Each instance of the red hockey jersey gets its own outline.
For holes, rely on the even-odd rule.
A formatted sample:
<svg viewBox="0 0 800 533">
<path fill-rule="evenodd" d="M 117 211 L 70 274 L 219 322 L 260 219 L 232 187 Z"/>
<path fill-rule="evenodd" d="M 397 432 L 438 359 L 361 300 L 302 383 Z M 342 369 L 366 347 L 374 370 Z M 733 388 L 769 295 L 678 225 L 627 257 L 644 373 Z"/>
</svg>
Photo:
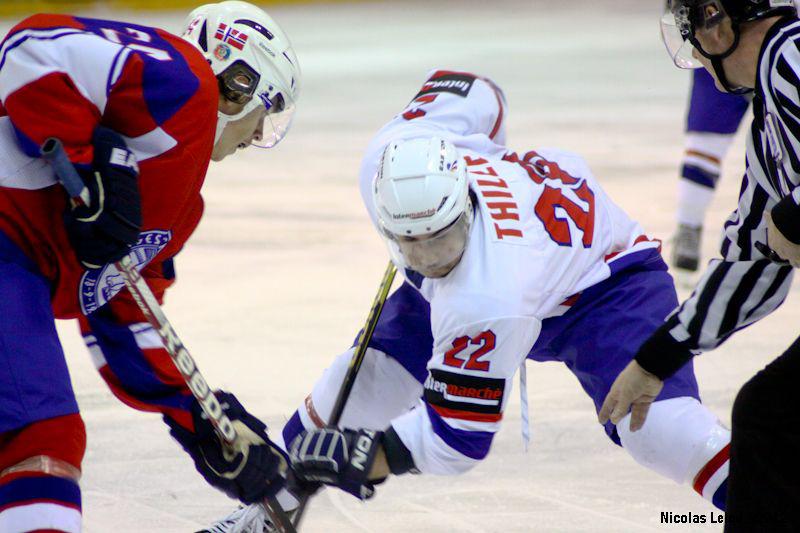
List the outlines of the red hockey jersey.
<svg viewBox="0 0 800 533">
<path fill-rule="evenodd" d="M 52 285 L 52 307 L 57 318 L 80 318 L 84 336 L 100 372 L 120 398 L 137 408 L 167 412 L 187 425 L 191 424 L 184 410 L 192 400 L 157 337 L 131 299 L 114 265 L 88 272 L 80 265 L 69 243 L 62 219 L 68 196 L 47 165 L 38 157 L 40 145 L 50 136 L 61 139 L 73 164 L 90 165 L 93 156 L 92 131 L 100 124 L 121 134 L 138 159 L 143 221 L 140 239 L 131 252 L 158 298 L 173 281 L 172 257 L 180 250 L 200 220 L 204 206 L 200 192 L 213 147 L 219 95 L 216 78 L 202 55 L 188 42 L 163 30 L 120 22 L 56 15 L 35 15 L 13 28 L 0 46 L 0 230 L 13 240 L 35 263 Z"/>
</svg>

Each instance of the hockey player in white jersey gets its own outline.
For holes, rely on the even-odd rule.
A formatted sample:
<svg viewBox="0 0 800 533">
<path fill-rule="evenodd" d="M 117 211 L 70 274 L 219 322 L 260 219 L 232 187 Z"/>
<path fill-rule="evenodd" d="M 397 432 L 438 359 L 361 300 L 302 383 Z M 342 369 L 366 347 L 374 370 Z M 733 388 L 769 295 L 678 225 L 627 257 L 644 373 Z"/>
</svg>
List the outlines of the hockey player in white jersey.
<svg viewBox="0 0 800 533">
<path fill-rule="evenodd" d="M 406 109 L 380 130 L 367 149 L 360 172 L 361 192 L 370 216 L 406 280 L 387 300 L 337 430 L 325 428 L 353 350 L 338 355 L 282 431 L 299 481 L 333 485 L 363 500 L 373 495 L 375 485 L 391 475 L 413 473 L 449 475 L 463 474 L 486 457 L 503 419 L 514 376 L 527 359 L 564 362 L 598 408 L 618 371 L 630 361 L 642 340 L 658 326 L 677 301 L 673 284 L 655 241 L 608 198 L 581 157 L 558 150 L 538 150 L 519 155 L 505 147 L 504 121 L 507 111 L 503 94 L 491 81 L 465 72 L 435 71 Z M 718 507 L 724 507 L 729 433 L 700 402 L 692 367 L 686 367 L 667 381 L 642 432 L 630 433 L 627 423 L 603 426 L 608 437 L 641 464 L 677 482 L 687 483 Z M 241 510 L 256 532 L 264 525 L 253 510 Z M 226 531 L 222 521 L 211 531 Z"/>
</svg>

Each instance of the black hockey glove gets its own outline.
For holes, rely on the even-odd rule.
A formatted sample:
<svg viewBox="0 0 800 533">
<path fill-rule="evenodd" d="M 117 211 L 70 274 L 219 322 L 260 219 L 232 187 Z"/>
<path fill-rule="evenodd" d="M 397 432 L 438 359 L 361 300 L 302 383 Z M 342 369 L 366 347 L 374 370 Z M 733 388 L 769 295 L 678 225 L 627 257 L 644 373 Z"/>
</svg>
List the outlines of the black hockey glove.
<svg viewBox="0 0 800 533">
<path fill-rule="evenodd" d="M 292 441 L 290 448 L 290 456 L 294 474 L 301 482 L 310 483 L 320 482 L 329 485 L 336 486 L 362 500 L 371 498 L 375 491 L 374 486 L 385 479 L 369 480 L 368 476 L 383 440 L 383 432 L 372 431 L 363 429 L 358 431 L 323 428 L 301 433 Z"/>
<path fill-rule="evenodd" d="M 128 149 L 122 137 L 112 130 L 98 125 L 93 134 L 94 158 L 90 170 L 76 168 L 89 192 L 89 206 L 81 205 L 68 209 L 63 215 L 68 236 L 79 260 L 86 268 L 99 268 L 108 263 L 121 259 L 138 240 L 142 219 L 138 181 L 138 169 L 134 155 Z"/>
<path fill-rule="evenodd" d="M 236 429 L 242 449 L 232 455 L 224 446 L 214 431 L 213 427 L 196 402 L 193 407 L 194 433 L 187 430 L 168 417 L 163 418 L 170 427 L 170 434 L 178 441 L 194 460 L 196 468 L 209 484 L 219 489 L 229 496 L 248 504 L 260 501 L 266 497 L 275 495 L 284 485 L 288 467 L 288 457 L 280 448 L 270 441 L 265 424 L 247 412 L 232 393 L 218 391 L 216 395 L 222 407 Z"/>
</svg>

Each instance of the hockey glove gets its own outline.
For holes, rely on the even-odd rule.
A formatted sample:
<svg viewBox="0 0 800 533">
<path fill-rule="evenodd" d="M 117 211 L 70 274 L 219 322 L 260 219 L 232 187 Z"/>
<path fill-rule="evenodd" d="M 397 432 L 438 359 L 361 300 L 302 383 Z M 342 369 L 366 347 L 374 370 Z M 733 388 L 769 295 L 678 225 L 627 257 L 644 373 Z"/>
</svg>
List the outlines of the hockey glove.
<svg viewBox="0 0 800 533">
<path fill-rule="evenodd" d="M 375 491 L 374 485 L 385 479 L 372 480 L 368 477 L 383 439 L 383 432 L 379 432 L 362 429 L 358 432 L 351 430 L 342 431 L 330 428 L 323 428 L 301 433 L 292 441 L 290 448 L 290 456 L 294 473 L 301 481 L 308 483 L 320 482 L 329 485 L 336 486 L 362 500 L 372 497 Z"/>
<path fill-rule="evenodd" d="M 233 394 L 219 391 L 216 395 L 222 407 L 237 431 L 240 448 L 233 453 L 226 448 L 215 433 L 213 427 L 196 402 L 193 407 L 194 433 L 187 430 L 168 417 L 163 417 L 171 429 L 170 433 L 192 457 L 196 468 L 208 483 L 224 492 L 228 496 L 249 504 L 263 500 L 266 496 L 273 496 L 284 486 L 288 465 L 288 459 L 285 453 L 268 438 L 266 425 L 246 411 Z"/>
<path fill-rule="evenodd" d="M 90 169 L 77 169 L 89 192 L 89 205 L 75 205 L 64 213 L 64 220 L 68 236 L 79 260 L 86 268 L 99 268 L 108 263 L 121 259 L 138 240 L 142 220 L 139 190 L 137 180 L 139 174 L 135 158 L 120 135 L 99 125 L 93 133 L 94 159 Z"/>
</svg>

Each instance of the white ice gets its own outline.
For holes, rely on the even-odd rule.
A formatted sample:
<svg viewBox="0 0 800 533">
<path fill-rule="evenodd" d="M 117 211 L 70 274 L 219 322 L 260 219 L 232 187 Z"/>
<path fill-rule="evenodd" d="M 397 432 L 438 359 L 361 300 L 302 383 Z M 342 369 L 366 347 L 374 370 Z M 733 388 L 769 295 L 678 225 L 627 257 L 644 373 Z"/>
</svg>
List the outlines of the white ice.
<svg viewBox="0 0 800 533">
<path fill-rule="evenodd" d="M 293 131 L 280 147 L 271 151 L 249 150 L 211 169 L 203 192 L 208 205 L 202 224 L 176 262 L 179 283 L 169 292 L 165 310 L 212 385 L 234 391 L 248 408 L 266 420 L 275 434 L 299 404 L 330 359 L 348 346 L 366 316 L 387 257 L 362 208 L 356 182 L 360 154 L 373 132 L 409 101 L 432 67 L 463 69 L 491 76 L 505 89 L 510 104 L 509 145 L 517 151 L 552 145 L 585 154 L 610 195 L 670 249 L 689 73 L 673 68 L 659 40 L 659 3 L 636 0 L 402 1 L 395 2 L 331 3 L 270 9 L 292 37 L 304 70 L 303 93 Z M 456 478 L 409 476 L 389 480 L 366 505 L 330 489 L 312 502 L 303 532 L 570 532 L 721 531 L 721 526 L 660 525 L 660 512 L 705 514 L 715 510 L 686 486 L 678 486 L 639 466 L 607 439 L 576 379 L 560 364 L 528 364 L 533 431 L 531 451 L 523 454 L 516 392 L 489 458 L 469 474 Z M 73 323 L 58 324 L 89 436 L 82 481 L 86 533 L 190 532 L 234 508 L 234 503 L 204 484 L 157 416 L 133 411 L 113 398 L 95 371 Z M 696 362 L 704 402 L 726 423 L 738 387 L 794 340 L 800 315 L 794 290 L 787 305 Z M 716 252 L 722 222 L 735 204 L 744 158 L 741 134 L 725 163 L 724 178 L 707 220 L 703 247 L 706 258 Z M 96 16 L 134 20 L 176 31 L 184 14 L 95 12 Z"/>
</svg>

